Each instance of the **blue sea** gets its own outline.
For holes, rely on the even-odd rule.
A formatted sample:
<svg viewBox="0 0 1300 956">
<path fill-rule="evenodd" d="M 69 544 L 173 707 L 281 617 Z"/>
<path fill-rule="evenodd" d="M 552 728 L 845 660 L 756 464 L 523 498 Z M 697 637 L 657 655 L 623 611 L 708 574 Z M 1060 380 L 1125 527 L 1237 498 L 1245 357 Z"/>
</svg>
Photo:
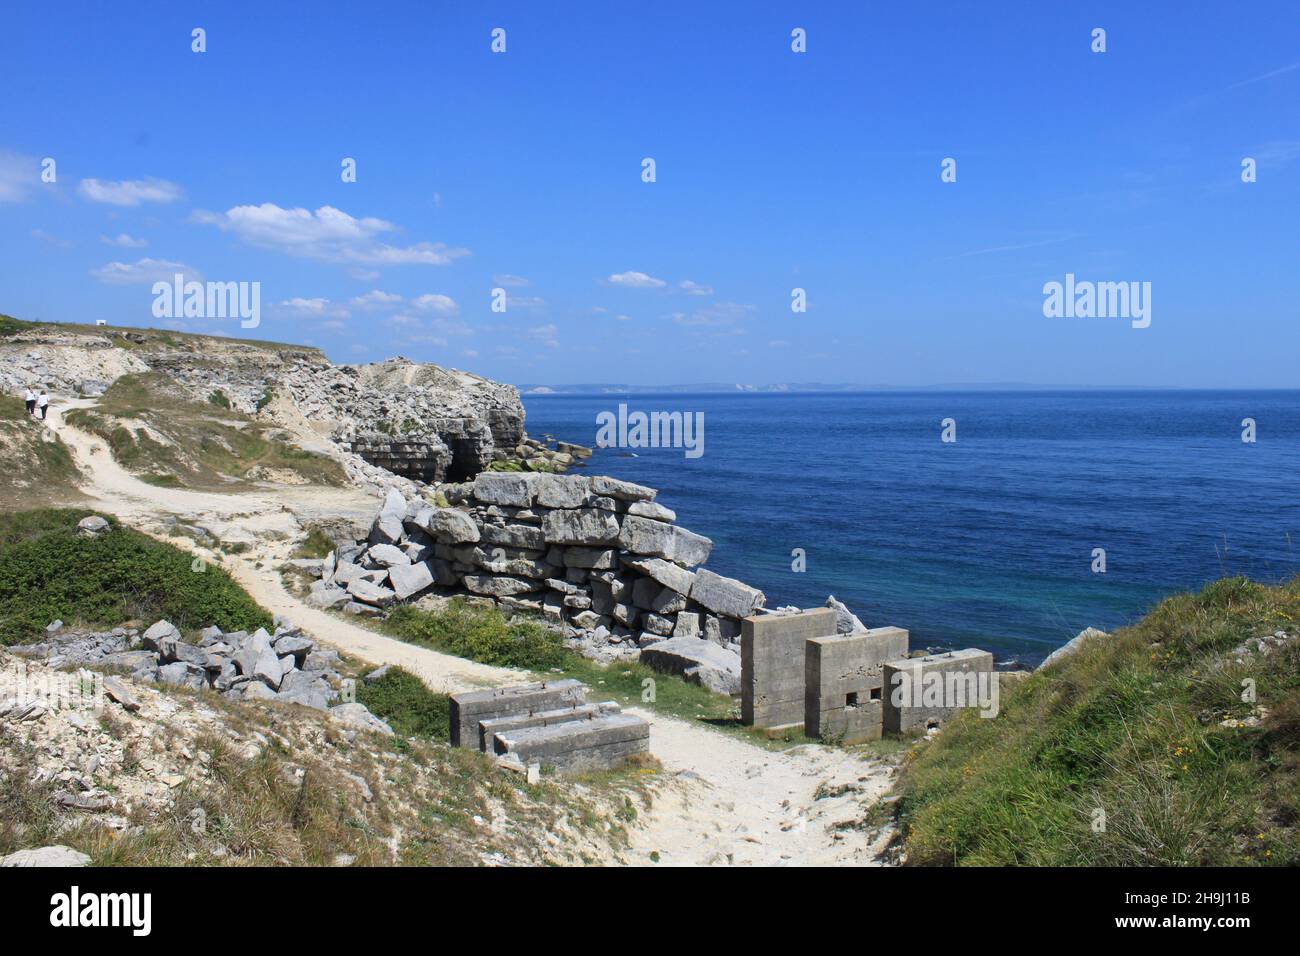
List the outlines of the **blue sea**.
<svg viewBox="0 0 1300 956">
<path fill-rule="evenodd" d="M 597 449 L 587 470 L 657 487 L 681 525 L 716 542 L 707 567 L 764 590 L 771 605 L 817 606 L 834 593 L 871 626 L 896 625 L 910 630 L 913 648 L 985 647 L 1004 661 L 1036 662 L 1088 625 L 1109 629 L 1137 619 L 1162 598 L 1232 573 L 1274 583 L 1300 573 L 1300 392 L 1114 391 L 524 395 L 528 432 L 594 446 L 600 411 L 700 411 L 704 417 L 704 454 L 689 460 L 680 449 Z M 956 421 L 956 442 L 941 442 L 941 421 Z M 1242 442 L 1244 418 L 1256 420 L 1257 442 Z M 1106 573 L 1092 571 L 1097 548 L 1105 550 Z M 806 571 L 792 570 L 794 549 L 806 553 Z"/>
</svg>

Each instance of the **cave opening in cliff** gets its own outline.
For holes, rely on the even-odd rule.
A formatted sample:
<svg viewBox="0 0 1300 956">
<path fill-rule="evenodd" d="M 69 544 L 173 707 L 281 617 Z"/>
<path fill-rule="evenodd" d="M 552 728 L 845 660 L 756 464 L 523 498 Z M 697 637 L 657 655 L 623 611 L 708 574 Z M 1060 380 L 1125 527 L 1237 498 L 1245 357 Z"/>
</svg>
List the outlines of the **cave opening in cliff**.
<svg viewBox="0 0 1300 956">
<path fill-rule="evenodd" d="M 445 480 L 451 482 L 470 481 L 483 471 L 487 463 L 481 460 L 478 443 L 474 439 L 448 437 L 444 439 L 453 455 L 447 467 Z"/>
</svg>

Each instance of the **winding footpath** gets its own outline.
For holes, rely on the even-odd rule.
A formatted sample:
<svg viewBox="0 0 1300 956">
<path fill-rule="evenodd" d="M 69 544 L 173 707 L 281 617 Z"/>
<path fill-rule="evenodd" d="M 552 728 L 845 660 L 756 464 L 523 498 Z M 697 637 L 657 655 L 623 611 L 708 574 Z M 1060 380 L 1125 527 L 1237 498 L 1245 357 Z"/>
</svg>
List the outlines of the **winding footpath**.
<svg viewBox="0 0 1300 956">
<path fill-rule="evenodd" d="M 640 812 L 625 857 L 627 863 L 692 865 L 875 865 L 879 847 L 866 829 L 854 825 L 890 787 L 892 766 L 842 749 L 810 745 L 771 751 L 741 738 L 701 725 L 639 709 L 633 711 L 651 722 L 651 751 L 664 767 L 650 808 Z M 116 462 L 102 440 L 65 422 L 66 410 L 94 405 L 90 399 L 51 404 L 47 423 L 71 450 L 83 475 L 82 491 L 97 509 L 212 562 L 216 557 L 176 531 L 177 524 L 201 526 L 228 540 L 239 536 L 249 545 L 241 554 L 222 556 L 220 563 L 265 609 L 292 620 L 321 642 L 372 665 L 393 664 L 417 674 L 432 690 L 445 693 L 528 679 L 524 672 L 485 665 L 407 644 L 306 605 L 284 588 L 277 569 L 290 555 L 305 527 L 315 521 L 344 517 L 368 524 L 376 508 L 376 500 L 357 490 L 303 486 L 261 486 L 234 494 L 155 487 L 131 475 Z"/>
</svg>

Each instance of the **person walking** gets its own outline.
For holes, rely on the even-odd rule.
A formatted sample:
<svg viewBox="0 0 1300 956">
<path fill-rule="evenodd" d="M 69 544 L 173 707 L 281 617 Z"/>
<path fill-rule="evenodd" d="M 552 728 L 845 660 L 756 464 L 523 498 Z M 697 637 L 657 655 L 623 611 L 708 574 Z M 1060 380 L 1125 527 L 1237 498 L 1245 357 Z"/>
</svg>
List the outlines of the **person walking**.
<svg viewBox="0 0 1300 956">
<path fill-rule="evenodd" d="M 47 415 L 49 403 L 49 397 L 46 391 L 42 389 L 37 402 L 37 406 L 39 410 L 41 420 L 44 421 Z"/>
<path fill-rule="evenodd" d="M 37 395 L 30 386 L 25 391 L 24 398 L 27 414 L 30 416 L 35 414 L 35 410 L 37 403 Z"/>
</svg>

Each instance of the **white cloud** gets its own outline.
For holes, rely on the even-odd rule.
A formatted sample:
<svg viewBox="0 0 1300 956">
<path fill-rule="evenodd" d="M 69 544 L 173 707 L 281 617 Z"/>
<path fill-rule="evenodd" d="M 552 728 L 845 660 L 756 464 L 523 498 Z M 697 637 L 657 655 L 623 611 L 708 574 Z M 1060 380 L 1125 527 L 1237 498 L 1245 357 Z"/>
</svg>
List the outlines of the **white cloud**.
<svg viewBox="0 0 1300 956">
<path fill-rule="evenodd" d="M 559 342 L 556 337 L 558 333 L 558 327 L 554 324 L 548 324 L 531 328 L 528 331 L 531 336 L 543 340 L 544 345 L 551 348 L 559 348 Z"/>
<path fill-rule="evenodd" d="M 201 277 L 197 270 L 181 262 L 148 258 L 142 258 L 133 263 L 111 262 L 90 271 L 91 276 L 104 283 L 117 285 L 134 284 L 150 284 L 160 281 L 172 282 L 178 273 L 183 275 L 185 281 L 199 281 Z"/>
<path fill-rule="evenodd" d="M 10 151 L 0 151 L 0 202 L 20 202 L 26 199 L 29 191 L 41 184 L 41 167 L 38 159 Z"/>
<path fill-rule="evenodd" d="M 330 317 L 335 320 L 324 324 L 328 328 L 337 328 L 343 324 L 338 320 L 349 317 L 350 313 L 346 308 L 323 297 L 306 298 L 302 297 L 296 297 L 278 302 L 276 308 L 291 317 L 300 318 L 321 318 Z"/>
<path fill-rule="evenodd" d="M 630 321 L 631 317 L 625 314 L 620 314 L 615 316 L 616 321 Z"/>
<path fill-rule="evenodd" d="M 424 294 L 411 301 L 413 307 L 422 311 L 433 312 L 443 315 L 455 315 L 459 309 L 458 305 L 451 297 L 440 294 Z"/>
<path fill-rule="evenodd" d="M 663 280 L 652 277 L 645 273 L 636 271 L 628 271 L 622 273 L 610 275 L 607 280 L 610 284 L 628 288 L 663 288 L 667 283 Z"/>
<path fill-rule="evenodd" d="M 508 288 L 513 287 L 524 287 L 530 285 L 530 281 L 526 278 L 509 274 L 499 274 L 494 277 L 494 282 L 499 286 Z"/>
<path fill-rule="evenodd" d="M 507 295 L 507 309 L 523 309 L 528 310 L 541 308 L 546 304 L 543 298 L 535 296 L 511 296 Z"/>
<path fill-rule="evenodd" d="M 392 307 L 403 301 L 403 297 L 399 294 L 390 293 L 379 290 L 374 290 L 351 299 L 350 303 L 353 307 L 371 310 L 384 309 Z"/>
<path fill-rule="evenodd" d="M 465 349 L 462 353 L 465 357 L 472 358 L 477 358 L 479 355 L 479 351 L 472 349 Z"/>
<path fill-rule="evenodd" d="M 729 327 L 734 326 L 757 311 L 755 306 L 728 302 L 722 302 L 698 309 L 688 315 L 680 312 L 673 315 L 674 322 L 686 326 L 709 327 Z"/>
<path fill-rule="evenodd" d="M 91 178 L 80 180 L 78 191 L 85 198 L 91 201 L 113 205 L 131 207 L 147 202 L 169 203 L 181 199 L 184 193 L 176 183 L 154 178 L 147 178 L 139 180 L 105 181 Z"/>
<path fill-rule="evenodd" d="M 66 240 L 38 228 L 31 230 L 30 234 L 32 237 L 54 246 L 61 248 L 70 248 L 73 244 L 70 240 Z"/>
<path fill-rule="evenodd" d="M 272 249 L 291 255 L 333 262 L 342 262 L 373 266 L 384 266 L 409 264 L 446 265 L 458 258 L 469 254 L 468 250 L 450 247 L 442 243 L 423 242 L 401 247 L 381 242 L 377 236 L 398 230 L 394 224 L 374 217 L 356 218 L 334 207 L 323 206 L 313 212 L 303 208 L 286 209 L 272 203 L 265 203 L 259 206 L 236 206 L 222 214 L 196 210 L 193 218 L 200 223 L 214 225 L 251 245 Z"/>
<path fill-rule="evenodd" d="M 700 284 L 688 279 L 689 280 L 682 280 L 679 284 L 679 288 L 690 295 L 697 296 L 708 296 L 714 293 L 713 287 Z"/>
<path fill-rule="evenodd" d="M 125 233 L 121 233 L 115 237 L 101 236 L 101 241 L 108 245 L 126 248 L 142 248 L 148 246 L 148 241 L 142 238 L 135 238 Z"/>
</svg>

